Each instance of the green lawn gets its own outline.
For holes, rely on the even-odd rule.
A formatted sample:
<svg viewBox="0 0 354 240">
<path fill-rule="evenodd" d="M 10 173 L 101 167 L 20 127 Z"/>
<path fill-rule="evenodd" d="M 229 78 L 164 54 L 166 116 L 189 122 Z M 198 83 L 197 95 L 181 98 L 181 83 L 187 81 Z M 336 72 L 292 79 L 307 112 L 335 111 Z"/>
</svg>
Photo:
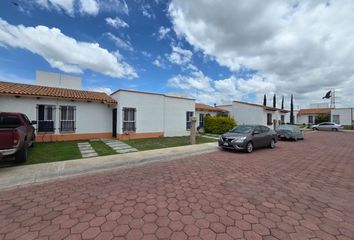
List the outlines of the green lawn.
<svg viewBox="0 0 354 240">
<path fill-rule="evenodd" d="M 159 138 L 139 139 L 129 140 L 123 141 L 126 143 L 136 148 L 141 151 L 145 150 L 149 150 L 163 148 L 174 147 L 186 145 L 189 145 L 189 136 L 185 136 L 181 137 L 169 137 Z M 208 138 L 202 137 L 197 137 L 197 144 L 212 142 L 214 142 L 217 140 Z"/>
<path fill-rule="evenodd" d="M 93 148 L 98 154 L 100 156 L 110 155 L 117 154 L 117 152 L 103 142 L 101 141 L 91 141 L 90 143 Z"/>
<path fill-rule="evenodd" d="M 31 164 L 48 162 L 68 160 L 73 159 L 77 159 L 81 158 L 80 152 L 77 146 L 78 141 L 68 141 L 64 142 L 60 142 L 42 143 L 35 143 L 34 147 L 29 149 L 28 155 L 28 159 L 25 164 Z"/>
</svg>

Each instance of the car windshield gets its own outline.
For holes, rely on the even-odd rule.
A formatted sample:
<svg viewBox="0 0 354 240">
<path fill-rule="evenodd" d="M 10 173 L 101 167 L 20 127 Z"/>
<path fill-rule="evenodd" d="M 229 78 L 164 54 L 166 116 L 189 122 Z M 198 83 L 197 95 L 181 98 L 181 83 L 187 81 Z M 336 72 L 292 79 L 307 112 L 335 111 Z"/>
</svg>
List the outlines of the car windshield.
<svg viewBox="0 0 354 240">
<path fill-rule="evenodd" d="M 241 126 L 238 126 L 231 130 L 230 132 L 237 133 L 250 133 L 252 130 L 253 132 L 254 126 L 243 125 L 239 125 Z"/>
</svg>

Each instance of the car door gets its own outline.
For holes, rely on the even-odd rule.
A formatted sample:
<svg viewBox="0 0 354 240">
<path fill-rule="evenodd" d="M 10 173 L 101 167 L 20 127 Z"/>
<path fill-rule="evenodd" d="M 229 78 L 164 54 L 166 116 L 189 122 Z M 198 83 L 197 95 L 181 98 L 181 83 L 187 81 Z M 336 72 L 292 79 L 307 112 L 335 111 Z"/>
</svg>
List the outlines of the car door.
<svg viewBox="0 0 354 240">
<path fill-rule="evenodd" d="M 253 137 L 252 135 L 252 140 L 254 147 L 256 147 L 257 148 L 262 146 L 263 144 L 263 142 L 261 142 L 265 139 L 263 139 L 262 130 L 260 126 L 256 126 L 254 130 Z"/>
<path fill-rule="evenodd" d="M 318 130 L 324 130 L 325 132 L 327 125 L 326 124 L 328 123 L 320 123 L 318 126 Z"/>
<path fill-rule="evenodd" d="M 266 146 L 270 145 L 272 138 L 272 136 L 271 129 L 265 126 L 261 126 L 262 132 L 262 147 L 266 147 Z"/>
</svg>

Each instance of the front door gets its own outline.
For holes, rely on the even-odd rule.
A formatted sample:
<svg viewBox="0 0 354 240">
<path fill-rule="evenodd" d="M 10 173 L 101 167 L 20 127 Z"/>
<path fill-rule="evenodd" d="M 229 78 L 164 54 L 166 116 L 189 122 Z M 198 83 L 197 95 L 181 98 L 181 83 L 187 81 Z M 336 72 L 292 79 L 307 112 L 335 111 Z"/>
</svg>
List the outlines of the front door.
<svg viewBox="0 0 354 240">
<path fill-rule="evenodd" d="M 115 138 L 117 137 L 117 108 L 114 108 L 112 111 L 112 137 Z"/>
</svg>

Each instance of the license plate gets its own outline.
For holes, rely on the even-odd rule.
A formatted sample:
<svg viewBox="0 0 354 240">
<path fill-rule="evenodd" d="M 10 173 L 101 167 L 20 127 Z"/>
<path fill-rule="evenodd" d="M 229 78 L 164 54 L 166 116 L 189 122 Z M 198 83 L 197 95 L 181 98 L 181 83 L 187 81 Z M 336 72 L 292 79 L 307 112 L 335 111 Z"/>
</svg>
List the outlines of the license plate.
<svg viewBox="0 0 354 240">
<path fill-rule="evenodd" d="M 228 143 L 226 142 L 222 144 L 225 146 L 228 146 Z"/>
</svg>

